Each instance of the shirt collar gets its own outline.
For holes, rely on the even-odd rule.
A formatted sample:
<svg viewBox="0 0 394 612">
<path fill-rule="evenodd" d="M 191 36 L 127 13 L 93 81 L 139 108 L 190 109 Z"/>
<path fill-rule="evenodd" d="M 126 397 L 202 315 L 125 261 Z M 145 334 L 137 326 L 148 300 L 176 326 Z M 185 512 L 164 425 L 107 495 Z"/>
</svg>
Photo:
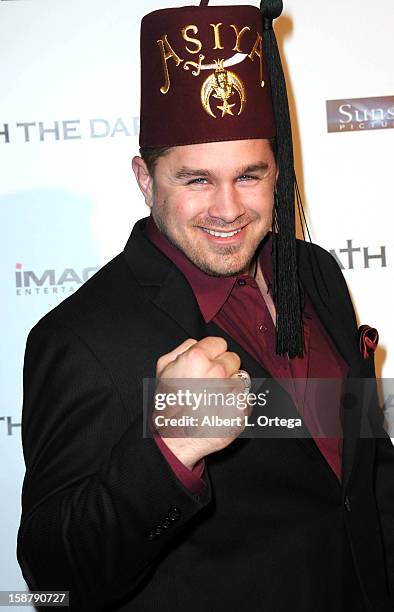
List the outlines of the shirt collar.
<svg viewBox="0 0 394 612">
<path fill-rule="evenodd" d="M 145 234 L 151 242 L 169 258 L 181 271 L 190 285 L 197 301 L 202 315 L 206 323 L 212 320 L 222 307 L 226 301 L 234 287 L 236 281 L 240 278 L 252 278 L 247 274 L 224 277 L 211 276 L 201 270 L 190 261 L 182 251 L 169 241 L 166 237 L 158 228 L 151 214 L 145 226 Z M 269 235 L 268 240 L 262 240 L 259 256 L 260 265 L 268 286 L 271 284 L 272 274 L 271 251 L 271 240 Z"/>
</svg>

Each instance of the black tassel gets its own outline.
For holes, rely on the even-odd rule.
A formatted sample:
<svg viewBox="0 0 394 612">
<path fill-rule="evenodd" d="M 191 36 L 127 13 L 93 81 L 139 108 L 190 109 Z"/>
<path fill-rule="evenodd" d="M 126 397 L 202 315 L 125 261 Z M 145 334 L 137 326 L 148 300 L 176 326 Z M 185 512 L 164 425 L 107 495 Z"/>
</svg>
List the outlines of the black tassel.
<svg viewBox="0 0 394 612">
<path fill-rule="evenodd" d="M 276 38 L 272 26 L 273 20 L 281 14 L 283 7 L 282 0 L 263 0 L 260 7 L 263 15 L 264 35 L 263 33 L 265 59 L 272 92 L 272 99 L 277 135 L 277 164 L 279 172 L 276 188 L 273 224 L 273 290 L 276 309 L 276 353 L 282 355 L 286 354 L 290 357 L 303 356 L 304 344 L 302 318 L 302 297 L 297 270 L 295 214 L 295 176 L 291 127 L 286 85 Z"/>
<path fill-rule="evenodd" d="M 322 271 L 315 250 L 312 245 L 308 250 L 308 255 L 309 265 L 311 270 L 314 283 L 316 290 L 324 304 L 328 307 L 328 301 L 330 294 L 324 275 Z M 300 192 L 297 181 L 295 180 L 296 199 L 299 217 L 303 235 L 304 242 L 306 243 L 304 227 L 305 227 L 307 234 L 309 243 L 312 243 L 311 235 L 309 229 L 303 206 Z"/>
</svg>

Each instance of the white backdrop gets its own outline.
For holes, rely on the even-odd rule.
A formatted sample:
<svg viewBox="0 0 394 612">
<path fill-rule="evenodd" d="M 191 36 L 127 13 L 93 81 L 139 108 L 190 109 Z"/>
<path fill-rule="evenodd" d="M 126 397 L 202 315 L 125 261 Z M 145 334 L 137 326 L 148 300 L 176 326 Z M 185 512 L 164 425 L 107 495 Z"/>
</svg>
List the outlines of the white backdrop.
<svg viewBox="0 0 394 612">
<path fill-rule="evenodd" d="M 15 543 L 20 514 L 20 492 L 24 469 L 20 440 L 20 423 L 22 396 L 21 376 L 26 335 L 35 322 L 123 248 L 134 222 L 148 213 L 132 178 L 130 162 L 138 147 L 139 81 L 139 24 L 142 16 L 153 9 L 186 4 L 182 1 L 160 6 L 155 0 L 134 3 L 127 0 L 24 0 L 0 2 L 0 134 L 1 330 L 0 475 L 1 494 L 0 549 L 0 591 L 25 588 L 15 557 Z M 379 129 L 360 119 L 348 100 L 391 96 L 391 106 L 394 110 L 394 85 L 393 58 L 394 4 L 392 0 L 377 0 L 372 4 L 366 0 L 333 0 L 326 2 L 287 0 L 285 14 L 277 25 L 278 42 L 285 52 L 298 172 L 313 240 L 336 253 L 340 260 L 362 323 L 378 327 L 381 340 L 377 354 L 378 376 L 394 377 L 393 328 L 390 317 L 393 310 L 392 272 L 394 251 L 392 199 L 393 129 Z M 341 132 L 327 132 L 326 100 L 343 100 L 347 105 L 341 115 Z M 359 109 L 380 108 L 379 104 L 359 99 L 356 105 Z"/>
</svg>

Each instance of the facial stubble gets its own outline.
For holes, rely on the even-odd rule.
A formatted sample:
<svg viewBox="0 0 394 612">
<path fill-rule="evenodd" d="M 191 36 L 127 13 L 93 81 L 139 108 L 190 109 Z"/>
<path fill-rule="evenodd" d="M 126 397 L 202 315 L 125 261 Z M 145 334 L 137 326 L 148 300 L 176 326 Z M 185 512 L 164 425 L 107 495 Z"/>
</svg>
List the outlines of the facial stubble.
<svg viewBox="0 0 394 612">
<path fill-rule="evenodd" d="M 250 254 L 242 264 L 234 265 L 234 260 L 230 257 L 235 255 L 240 251 L 240 247 L 236 245 L 217 245 L 216 256 L 225 258 L 222 259 L 220 269 L 209 264 L 206 257 L 202 259 L 200 250 L 192 243 L 188 240 L 186 245 L 177 239 L 168 229 L 170 225 L 167 221 L 169 214 L 167 214 L 166 200 L 164 199 L 162 205 L 158 205 L 155 197 L 152 209 L 152 216 L 158 228 L 168 241 L 184 254 L 193 264 L 205 273 L 211 276 L 220 277 L 234 276 L 247 273 L 250 269 L 254 260 L 258 246 L 265 236 L 267 232 L 256 240 Z M 160 214 L 158 210 L 164 211 L 164 214 Z M 203 231 L 196 227 L 196 231 Z"/>
</svg>

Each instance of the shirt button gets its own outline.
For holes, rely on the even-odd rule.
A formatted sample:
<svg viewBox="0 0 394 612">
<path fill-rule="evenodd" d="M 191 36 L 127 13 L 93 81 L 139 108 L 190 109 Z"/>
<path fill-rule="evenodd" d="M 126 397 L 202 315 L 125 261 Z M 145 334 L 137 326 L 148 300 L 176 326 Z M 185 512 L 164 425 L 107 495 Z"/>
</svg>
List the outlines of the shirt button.
<svg viewBox="0 0 394 612">
<path fill-rule="evenodd" d="M 268 328 L 265 325 L 261 324 L 260 324 L 258 329 L 260 329 L 258 330 L 262 333 L 265 333 L 266 332 Z"/>
<path fill-rule="evenodd" d="M 349 512 L 351 511 L 351 507 L 350 500 L 348 496 L 346 496 L 344 500 L 344 505 L 347 512 Z"/>
<path fill-rule="evenodd" d="M 246 285 L 246 280 L 241 278 L 239 280 L 238 278 L 238 282 L 237 280 L 239 286 L 243 286 Z"/>
</svg>

